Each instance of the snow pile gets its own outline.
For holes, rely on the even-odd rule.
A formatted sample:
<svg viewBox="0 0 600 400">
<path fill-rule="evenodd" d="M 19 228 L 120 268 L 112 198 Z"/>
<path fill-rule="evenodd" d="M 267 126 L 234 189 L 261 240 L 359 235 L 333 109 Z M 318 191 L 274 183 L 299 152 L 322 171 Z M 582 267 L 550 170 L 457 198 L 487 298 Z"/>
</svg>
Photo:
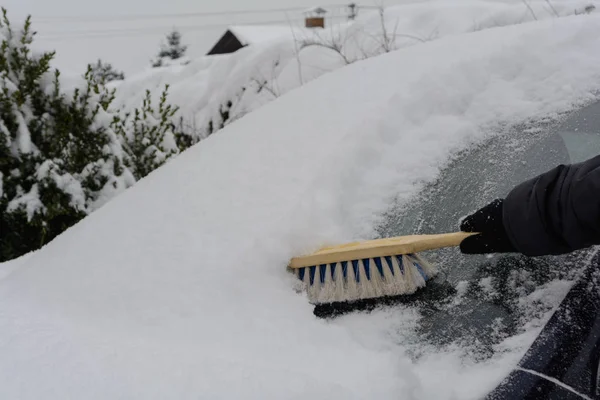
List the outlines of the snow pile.
<svg viewBox="0 0 600 400">
<path fill-rule="evenodd" d="M 13 212 L 21 207 L 24 208 L 27 215 L 28 220 L 31 220 L 36 213 L 41 212 L 45 212 L 46 209 L 41 201 L 39 197 L 39 192 L 37 184 L 33 184 L 29 192 L 25 193 L 24 192 L 21 187 L 17 187 L 17 195 L 10 202 L 6 208 L 7 213 Z"/>
<path fill-rule="evenodd" d="M 330 72 L 355 62 L 391 51 L 440 39 L 446 36 L 558 17 L 587 13 L 586 9 L 591 3 L 587 0 L 552 2 L 552 9 L 545 0 L 528 2 L 529 8 L 521 2 L 469 1 L 454 2 L 434 1 L 388 7 L 382 11 L 362 12 L 356 21 L 332 26 L 325 29 L 306 29 L 295 26 L 234 26 L 230 28 L 244 44 L 252 45 L 233 54 L 198 58 L 186 66 L 148 70 L 113 86 L 118 88 L 115 105 L 130 110 L 138 106 L 144 97 L 146 89 L 150 89 L 154 100 L 158 99 L 166 83 L 170 85 L 170 102 L 182 106 L 177 118 L 183 118 L 183 125 L 195 136 L 204 137 L 296 88 Z"/>
<path fill-rule="evenodd" d="M 275 42 L 284 40 L 293 41 L 297 38 L 308 37 L 314 36 L 317 30 L 298 27 L 293 25 L 289 26 L 277 25 L 238 25 L 232 26 L 229 29 L 236 37 L 242 45 L 262 44 L 270 42 Z"/>
<path fill-rule="evenodd" d="M 402 341 L 403 328 L 419 318 L 410 308 L 325 322 L 314 318 L 306 297 L 293 292 L 294 278 L 284 269 L 290 257 L 320 245 L 371 236 L 380 216 L 395 198 L 410 198 L 424 182 L 432 180 L 453 152 L 494 133 L 494 126 L 549 115 L 591 100 L 600 86 L 600 16 L 581 16 L 490 30 L 436 40 L 349 66 L 295 90 L 239 120 L 180 156 L 22 262 L 0 282 L 0 397 L 21 399 L 106 398 L 150 399 L 245 398 L 269 399 L 294 398 L 334 399 L 365 398 L 393 399 L 400 397 L 419 399 L 479 398 L 500 381 L 516 362 L 534 335 L 486 362 L 464 361 L 457 354 L 436 352 L 412 362 Z"/>
</svg>

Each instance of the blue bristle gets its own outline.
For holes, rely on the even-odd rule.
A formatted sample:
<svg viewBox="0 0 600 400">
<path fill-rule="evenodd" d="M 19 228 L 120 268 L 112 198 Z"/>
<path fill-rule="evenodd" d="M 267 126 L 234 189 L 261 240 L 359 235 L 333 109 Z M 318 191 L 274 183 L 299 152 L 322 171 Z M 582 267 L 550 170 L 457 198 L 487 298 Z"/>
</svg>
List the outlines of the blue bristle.
<svg viewBox="0 0 600 400">
<path fill-rule="evenodd" d="M 347 267 L 348 263 L 347 261 L 343 261 L 341 264 L 343 276 L 344 279 L 347 279 Z"/>
<path fill-rule="evenodd" d="M 392 274 L 393 275 L 395 275 L 394 269 L 393 267 L 392 260 L 391 256 L 385 256 L 385 259 Z"/>
<path fill-rule="evenodd" d="M 426 282 L 429 279 L 427 275 L 420 265 L 415 261 L 413 261 L 414 264 L 418 271 L 421 275 Z"/>
<path fill-rule="evenodd" d="M 311 266 L 310 268 L 309 266 L 310 285 L 312 285 L 314 284 L 314 280 L 316 271 L 316 266 Z"/>
<path fill-rule="evenodd" d="M 336 270 L 337 263 L 332 263 L 331 265 L 330 263 L 331 276 L 332 280 L 334 280 L 335 268 Z"/>
<path fill-rule="evenodd" d="M 357 283 L 360 283 L 360 277 L 359 273 L 358 260 L 353 260 L 352 263 L 353 268 L 355 277 Z"/>
<path fill-rule="evenodd" d="M 320 264 L 320 271 L 319 269 L 320 275 L 320 280 L 321 284 L 323 284 L 325 283 L 326 275 L 326 269 L 327 265 L 326 264 L 322 264 L 321 266 Z"/>
<path fill-rule="evenodd" d="M 370 260 L 368 259 L 363 259 L 363 264 L 365 268 L 366 276 L 367 280 L 371 280 L 370 262 Z"/>
<path fill-rule="evenodd" d="M 384 276 L 384 273 L 382 263 L 382 259 L 379 257 L 375 258 L 374 257 L 374 261 L 379 272 L 382 277 Z"/>
<path fill-rule="evenodd" d="M 402 256 L 400 255 L 401 256 L 396 256 L 398 261 L 399 267 L 402 274 L 405 274 L 403 262 Z"/>
<path fill-rule="evenodd" d="M 303 281 L 304 281 L 305 274 L 306 270 L 306 268 L 300 268 L 299 271 L 298 275 L 300 280 Z"/>
</svg>

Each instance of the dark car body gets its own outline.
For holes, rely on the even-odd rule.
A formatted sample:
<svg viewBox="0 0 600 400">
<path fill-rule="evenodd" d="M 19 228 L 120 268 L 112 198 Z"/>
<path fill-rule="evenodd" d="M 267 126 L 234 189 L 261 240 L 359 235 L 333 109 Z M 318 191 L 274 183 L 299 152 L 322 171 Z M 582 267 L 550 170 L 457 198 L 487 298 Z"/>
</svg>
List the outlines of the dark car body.
<svg viewBox="0 0 600 400">
<path fill-rule="evenodd" d="M 600 253 L 591 259 L 585 272 L 569 292 L 542 332 L 519 363 L 519 368 L 513 371 L 493 392 L 488 395 L 488 399 L 563 399 L 600 398 L 599 366 L 600 360 L 600 275 L 597 270 L 600 263 Z"/>
</svg>

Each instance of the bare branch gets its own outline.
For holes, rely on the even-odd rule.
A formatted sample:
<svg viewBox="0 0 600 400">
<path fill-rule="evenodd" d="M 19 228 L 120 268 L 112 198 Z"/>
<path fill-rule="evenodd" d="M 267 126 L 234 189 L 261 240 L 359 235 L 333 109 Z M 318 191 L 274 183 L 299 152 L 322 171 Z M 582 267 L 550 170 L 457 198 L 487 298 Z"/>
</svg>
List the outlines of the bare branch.
<svg viewBox="0 0 600 400">
<path fill-rule="evenodd" d="M 534 11 L 533 10 L 530 5 L 527 1 L 528 0 L 522 0 L 522 1 L 525 5 L 531 14 L 535 21 L 537 18 Z"/>
<path fill-rule="evenodd" d="M 287 12 L 285 14 L 288 22 L 288 26 L 289 26 L 291 31 L 294 43 L 296 57 L 298 68 L 299 81 L 301 86 L 304 84 L 303 79 L 301 62 L 299 56 L 299 50 L 297 45 L 298 43 L 295 33 Z"/>
<path fill-rule="evenodd" d="M 276 68 L 280 65 L 280 60 L 278 56 L 277 60 L 274 60 L 272 65 L 271 72 L 271 87 L 273 91 L 273 96 L 278 97 L 281 92 L 278 83 L 278 78 L 277 80 L 278 75 L 276 73 Z"/>
<path fill-rule="evenodd" d="M 389 43 L 390 41 L 388 37 L 388 34 L 385 21 L 385 12 L 383 7 L 380 7 L 378 11 L 379 11 L 380 21 L 382 33 L 382 40 L 380 43 L 382 48 L 385 52 L 389 52 Z"/>
<path fill-rule="evenodd" d="M 261 71 L 257 68 L 253 76 L 250 80 L 251 83 L 255 83 L 257 87 L 257 94 L 264 90 L 271 94 L 275 98 L 280 97 L 280 92 L 276 86 L 277 84 L 277 76 L 276 69 L 279 65 L 280 61 L 279 58 L 272 61 L 270 72 L 270 79 L 265 78 Z"/>
<path fill-rule="evenodd" d="M 396 49 L 396 39 L 398 36 L 399 18 L 397 18 L 396 21 L 393 32 L 393 37 L 390 48 L 390 51 Z"/>
<path fill-rule="evenodd" d="M 556 17 L 559 17 L 559 15 L 557 11 L 551 3 L 550 0 L 545 0 L 548 5 L 551 9 Z"/>
<path fill-rule="evenodd" d="M 431 40 L 432 39 L 425 39 L 414 35 L 406 34 L 397 34 L 394 36 L 407 38 L 411 39 L 424 43 Z"/>
<path fill-rule="evenodd" d="M 342 46 L 334 41 L 326 42 L 320 42 L 316 40 L 307 40 L 302 42 L 302 48 L 313 47 L 311 46 L 321 47 L 329 49 L 333 51 L 341 57 L 345 64 L 350 64 L 353 62 L 344 54 Z"/>
</svg>

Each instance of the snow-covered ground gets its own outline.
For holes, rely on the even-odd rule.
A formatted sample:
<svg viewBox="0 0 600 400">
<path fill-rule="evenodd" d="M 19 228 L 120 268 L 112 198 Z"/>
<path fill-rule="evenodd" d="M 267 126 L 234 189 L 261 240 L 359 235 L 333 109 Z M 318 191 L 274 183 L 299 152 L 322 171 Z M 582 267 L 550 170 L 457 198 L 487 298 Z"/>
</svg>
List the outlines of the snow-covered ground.
<svg viewBox="0 0 600 400">
<path fill-rule="evenodd" d="M 232 398 L 393 399 L 475 399 L 484 394 L 503 378 L 534 338 L 539 326 L 505 341 L 498 355 L 484 362 L 466 359 L 453 351 L 429 353 L 414 361 L 399 336 L 410 335 L 420 315 L 411 307 L 352 315 L 329 322 L 315 318 L 305 296 L 294 291 L 295 279 L 284 268 L 292 256 L 327 243 L 369 237 L 393 199 L 414 196 L 421 182 L 432 180 L 453 152 L 493 134 L 494 126 L 561 112 L 591 99 L 600 87 L 600 16 L 582 15 L 499 28 L 442 38 L 347 66 L 294 90 L 236 121 L 164 166 L 34 254 L 1 267 L 0 306 L 0 398 L 15 399 L 165 399 Z M 552 301 L 558 302 L 565 290 L 557 290 Z"/>
</svg>

